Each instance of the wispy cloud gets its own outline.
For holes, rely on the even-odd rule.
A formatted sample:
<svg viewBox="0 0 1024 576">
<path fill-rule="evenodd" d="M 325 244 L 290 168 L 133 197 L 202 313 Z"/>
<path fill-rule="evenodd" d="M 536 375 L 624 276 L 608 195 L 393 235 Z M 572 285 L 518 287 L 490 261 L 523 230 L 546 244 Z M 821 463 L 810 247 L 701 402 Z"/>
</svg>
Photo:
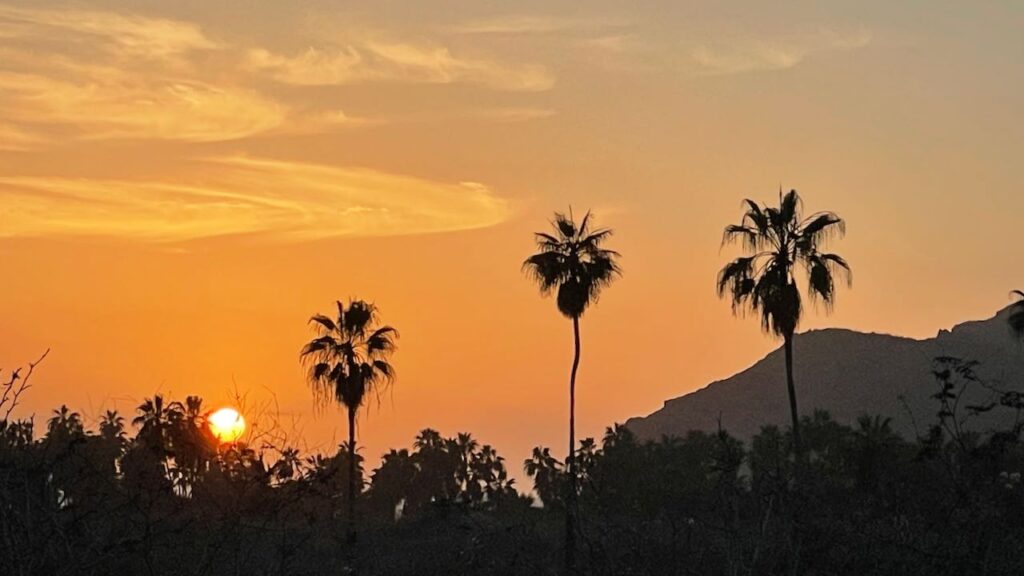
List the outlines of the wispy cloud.
<svg viewBox="0 0 1024 576">
<path fill-rule="evenodd" d="M 872 34 L 865 29 L 850 33 L 842 33 L 824 29 L 818 33 L 782 39 L 758 39 L 736 40 L 726 43 L 699 45 L 693 48 L 690 54 L 697 73 L 709 75 L 727 75 L 758 71 L 784 70 L 795 67 L 813 54 L 825 52 L 851 50 L 867 46 L 872 40 Z"/>
<path fill-rule="evenodd" d="M 519 91 L 542 91 L 552 88 L 555 78 L 544 66 L 528 64 L 507 64 L 487 59 L 458 57 L 444 46 L 428 46 L 396 42 L 369 41 L 324 49 L 310 48 L 296 55 L 282 55 L 263 49 L 249 50 L 247 63 L 250 69 L 269 73 L 280 82 L 304 86 L 341 85 L 376 82 L 444 84 L 462 83 L 484 85 L 498 90 Z"/>
<path fill-rule="evenodd" d="M 0 121 L 0 151 L 25 151 L 35 149 L 41 142 L 41 138 L 33 134 L 33 133 L 18 126 Z"/>
<path fill-rule="evenodd" d="M 253 233 L 275 240 L 294 240 L 333 237 L 376 236 L 425 233 L 477 228 L 496 224 L 510 215 L 507 203 L 481 183 L 442 183 L 363 169 L 337 167 L 246 157 L 206 159 L 201 167 L 202 178 L 182 178 L 179 182 L 75 179 L 56 177 L 0 177 L 0 192 L 5 200 L 0 206 L 0 235 L 19 237 L 60 237 L 101 236 L 169 242 Z"/>
<path fill-rule="evenodd" d="M 381 83 L 422 84 L 472 84 L 502 91 L 536 92 L 551 89 L 556 78 L 544 65 L 508 63 L 481 55 L 465 56 L 437 43 L 384 40 L 386 32 L 349 32 L 347 42 L 287 55 L 266 49 L 231 44 L 213 37 L 195 23 L 163 18 L 73 8 L 61 9 L 0 6 L 0 133 L 0 149 L 19 150 L 42 147 L 59 133 L 61 140 L 148 139 L 212 142 L 238 139 L 269 132 L 322 132 L 381 123 L 339 114 L 337 102 L 328 102 L 295 91 L 283 94 L 271 84 L 275 82 L 304 87 Z"/>
<path fill-rule="evenodd" d="M 631 24 L 629 20 L 609 17 L 592 17 L 584 18 L 547 15 L 510 14 L 483 19 L 469 20 L 451 27 L 451 31 L 461 34 L 476 35 L 550 34 L 572 32 L 598 32 L 612 28 L 621 28 Z"/>
<path fill-rule="evenodd" d="M 284 122 L 286 108 L 248 89 L 203 80 L 186 56 L 194 52 L 217 49 L 220 45 L 206 37 L 197 26 L 185 22 L 80 10 L 35 10 L 0 6 L 0 24 L 14 38 L 0 49 L 0 100 L 5 121 L 19 123 L 25 135 L 37 141 L 44 138 L 41 127 L 60 125 L 85 138 L 143 138 L 212 141 L 242 138 L 274 127 Z"/>
<path fill-rule="evenodd" d="M 286 116 L 284 107 L 248 90 L 230 87 L 218 87 L 199 82 L 141 77 L 131 73 L 93 74 L 97 70 L 84 67 L 71 76 L 59 78 L 38 74 L 0 71 L 0 100 L 8 113 L 23 123 L 61 124 L 77 128 L 82 138 L 144 138 L 213 141 L 233 139 L 255 134 L 281 124 Z"/>
<path fill-rule="evenodd" d="M 614 54 L 626 52 L 635 41 L 634 36 L 627 34 L 610 34 L 587 39 L 582 42 L 584 45 Z"/>
<path fill-rule="evenodd" d="M 473 114 L 475 117 L 501 123 L 521 122 L 549 118 L 557 114 L 556 110 L 549 108 L 533 108 L 525 107 L 519 108 L 508 107 L 504 108 L 494 108 L 478 110 Z"/>
<path fill-rule="evenodd" d="M 165 58 L 191 51 L 216 48 L 218 44 L 209 38 L 194 24 L 173 20 L 78 9 L 31 9 L 0 5 L 0 30 L 6 30 L 8 37 L 36 38 L 41 30 L 51 30 L 63 35 L 62 40 L 66 42 L 83 40 L 82 35 L 93 41 L 99 41 L 101 48 L 124 55 L 151 58 Z"/>
</svg>

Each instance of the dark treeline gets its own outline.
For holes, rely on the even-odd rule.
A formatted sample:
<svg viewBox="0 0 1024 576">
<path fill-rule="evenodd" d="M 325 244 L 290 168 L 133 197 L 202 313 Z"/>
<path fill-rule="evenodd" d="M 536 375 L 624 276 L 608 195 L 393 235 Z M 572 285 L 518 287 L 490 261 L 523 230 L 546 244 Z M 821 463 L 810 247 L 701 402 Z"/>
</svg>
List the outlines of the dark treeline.
<svg viewBox="0 0 1024 576">
<path fill-rule="evenodd" d="M 531 497 L 517 491 L 503 458 L 465 433 L 449 438 L 429 429 L 419 433 L 410 449 L 390 450 L 373 470 L 357 455 L 358 491 L 354 500 L 361 526 L 358 544 L 346 540 L 349 452 L 344 443 L 334 455 L 304 455 L 285 447 L 218 444 L 205 424 L 203 402 L 192 396 L 179 404 L 157 396 L 144 402 L 130 420 L 112 411 L 103 415 L 94 431 L 85 427 L 80 416 L 61 406 L 39 431 L 32 420 L 0 420 L 0 562 L 4 574 L 337 574 L 340 566 L 355 566 L 364 574 L 552 574 L 561 563 L 568 474 L 549 449 L 538 447 L 523 465 L 534 486 Z M 991 404 L 964 407 L 957 401 L 967 388 L 987 385 L 975 376 L 973 363 L 947 358 L 936 360 L 935 413 L 922 416 L 920 437 L 908 440 L 894 435 L 886 419 L 864 416 L 853 427 L 834 422 L 825 411 L 801 418 L 805 467 L 799 492 L 792 490 L 794 462 L 791 430 L 768 426 L 746 444 L 722 431 L 643 443 L 621 425 L 609 429 L 600 441 L 585 438 L 576 454 L 578 571 L 589 574 L 1024 574 L 1024 447 L 1021 443 L 1022 420 L 1008 430 L 971 431 L 970 418 L 983 411 L 1010 410 L 1019 416 L 1024 405 L 1019 394 L 994 392 Z"/>
</svg>

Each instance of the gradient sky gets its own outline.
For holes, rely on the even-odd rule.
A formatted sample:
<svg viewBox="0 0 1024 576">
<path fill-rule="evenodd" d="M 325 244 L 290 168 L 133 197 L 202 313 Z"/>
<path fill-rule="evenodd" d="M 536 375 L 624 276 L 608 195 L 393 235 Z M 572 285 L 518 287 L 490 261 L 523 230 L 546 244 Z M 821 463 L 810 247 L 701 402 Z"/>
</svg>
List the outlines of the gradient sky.
<svg viewBox="0 0 1024 576">
<path fill-rule="evenodd" d="M 361 437 L 372 465 L 387 447 L 408 445 L 419 428 L 471 432 L 506 455 L 514 472 L 533 445 L 546 444 L 563 451 L 572 327 L 519 271 L 552 210 L 593 208 L 600 224 L 613 227 L 626 274 L 584 318 L 578 417 L 581 435 L 599 435 L 606 425 L 655 410 L 665 401 L 743 369 L 776 346 L 751 319 L 736 319 L 714 292 L 714 275 L 734 251 L 719 248 L 721 228 L 741 216 L 741 198 L 772 200 L 780 186 L 800 189 L 810 210 L 830 208 L 849 220 L 848 237 L 834 247 L 854 266 L 854 287 L 840 293 L 834 315 L 810 314 L 802 328 L 833 326 L 925 337 L 964 319 L 990 317 L 1024 281 L 1019 219 L 1024 207 L 1024 33 L 1024 6 L 1018 2 L 588 2 L 583 13 L 576 2 L 418 2 L 107 0 L 66 4 L 37 0 L 0 5 L 0 367 L 19 365 L 52 348 L 20 413 L 43 419 L 62 401 L 93 418 L 106 408 L 129 410 L 152 393 L 202 395 L 214 408 L 244 393 L 249 420 L 280 427 L 299 447 L 329 448 L 345 434 L 340 411 L 315 412 L 297 360 L 310 316 L 349 296 L 372 300 L 401 334 L 397 385 L 362 417 Z"/>
</svg>

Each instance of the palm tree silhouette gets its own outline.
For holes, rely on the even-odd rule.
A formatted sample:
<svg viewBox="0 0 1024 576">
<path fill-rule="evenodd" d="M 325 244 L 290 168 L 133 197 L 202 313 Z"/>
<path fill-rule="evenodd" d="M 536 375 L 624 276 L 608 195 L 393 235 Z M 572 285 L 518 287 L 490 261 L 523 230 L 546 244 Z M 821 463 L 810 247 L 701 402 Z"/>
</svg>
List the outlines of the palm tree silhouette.
<svg viewBox="0 0 1024 576">
<path fill-rule="evenodd" d="M 125 438 L 125 431 L 124 418 L 115 410 L 106 410 L 101 417 L 99 428 L 101 436 L 105 439 L 114 442 L 123 443 Z"/>
<path fill-rule="evenodd" d="M 389 326 L 378 326 L 377 310 L 374 305 L 360 300 L 353 300 L 347 305 L 337 300 L 337 317 L 333 318 L 320 314 L 311 317 L 310 322 L 318 330 L 318 336 L 304 346 L 299 356 L 308 367 L 308 381 L 319 401 L 335 401 L 347 408 L 349 440 L 348 447 L 351 456 L 348 460 L 349 489 L 347 501 L 348 509 L 348 540 L 353 543 L 356 538 L 355 524 L 356 468 L 355 447 L 356 413 L 366 400 L 368 393 L 378 391 L 393 381 L 395 373 L 388 359 L 396 347 L 397 331 Z"/>
<path fill-rule="evenodd" d="M 591 229 L 591 212 L 587 212 L 577 225 L 570 210 L 569 216 L 556 212 L 552 224 L 554 234 L 540 232 L 534 235 L 539 251 L 525 260 L 522 268 L 539 284 L 542 295 L 556 294 L 557 307 L 562 314 L 573 320 L 574 342 L 574 357 L 570 375 L 569 414 L 569 447 L 566 466 L 568 474 L 566 528 L 566 572 L 575 572 L 575 506 L 577 486 L 577 470 L 575 454 L 575 392 L 577 372 L 581 354 L 579 319 L 590 305 L 598 300 L 601 290 L 622 274 L 616 260 L 621 256 L 616 252 L 601 247 L 613 233 L 611 229 Z"/>
<path fill-rule="evenodd" d="M 564 496 L 565 490 L 561 488 L 561 483 L 564 479 L 561 463 L 550 454 L 550 449 L 545 447 L 534 447 L 530 458 L 524 461 L 524 470 L 527 475 L 534 479 L 534 489 L 541 501 L 545 507 L 552 507 L 560 504 L 560 497 Z"/>
<path fill-rule="evenodd" d="M 783 338 L 787 384 L 793 432 L 794 451 L 798 482 L 803 450 L 793 373 L 793 336 L 802 316 L 802 302 L 795 276 L 796 267 L 803 267 L 808 277 L 808 295 L 812 301 L 821 301 L 829 311 L 835 298 L 835 276 L 842 275 L 849 285 L 851 278 L 849 264 L 839 255 L 819 251 L 831 238 L 845 233 L 845 222 L 833 212 L 817 212 L 806 218 L 802 214 L 802 201 L 795 189 L 784 195 L 780 192 L 779 207 L 760 206 L 751 199 L 744 200 L 747 210 L 739 224 L 730 225 L 725 228 L 722 244 L 739 241 L 749 253 L 728 263 L 718 274 L 717 291 L 720 297 L 728 295 L 734 311 L 748 309 L 758 314 L 764 331 Z"/>
<path fill-rule="evenodd" d="M 171 437 L 174 424 L 180 416 L 182 409 L 180 402 L 172 402 L 166 403 L 162 395 L 157 394 L 150 398 L 145 398 L 142 404 L 137 407 L 138 416 L 132 419 L 132 425 L 140 427 L 136 439 L 140 441 L 149 449 L 160 455 L 161 460 L 165 463 L 166 458 L 172 455 L 173 446 Z"/>
<path fill-rule="evenodd" d="M 1015 335 L 1020 338 L 1024 338 L 1024 291 L 1018 290 L 1014 290 L 1012 294 L 1019 298 L 1013 305 L 1010 315 L 1008 318 L 1008 322 Z"/>
</svg>

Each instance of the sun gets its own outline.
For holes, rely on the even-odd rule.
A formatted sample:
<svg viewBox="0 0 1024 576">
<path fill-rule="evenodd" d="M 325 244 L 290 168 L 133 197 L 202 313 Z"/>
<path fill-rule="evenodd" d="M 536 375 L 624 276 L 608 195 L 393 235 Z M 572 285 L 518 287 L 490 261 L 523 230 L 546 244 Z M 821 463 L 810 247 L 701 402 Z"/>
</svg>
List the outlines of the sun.
<svg viewBox="0 0 1024 576">
<path fill-rule="evenodd" d="M 245 420 L 242 416 L 236 409 L 229 407 L 224 407 L 210 414 L 207 420 L 211 431 L 218 440 L 223 443 L 235 442 L 241 437 L 245 430 L 246 425 Z"/>
</svg>

